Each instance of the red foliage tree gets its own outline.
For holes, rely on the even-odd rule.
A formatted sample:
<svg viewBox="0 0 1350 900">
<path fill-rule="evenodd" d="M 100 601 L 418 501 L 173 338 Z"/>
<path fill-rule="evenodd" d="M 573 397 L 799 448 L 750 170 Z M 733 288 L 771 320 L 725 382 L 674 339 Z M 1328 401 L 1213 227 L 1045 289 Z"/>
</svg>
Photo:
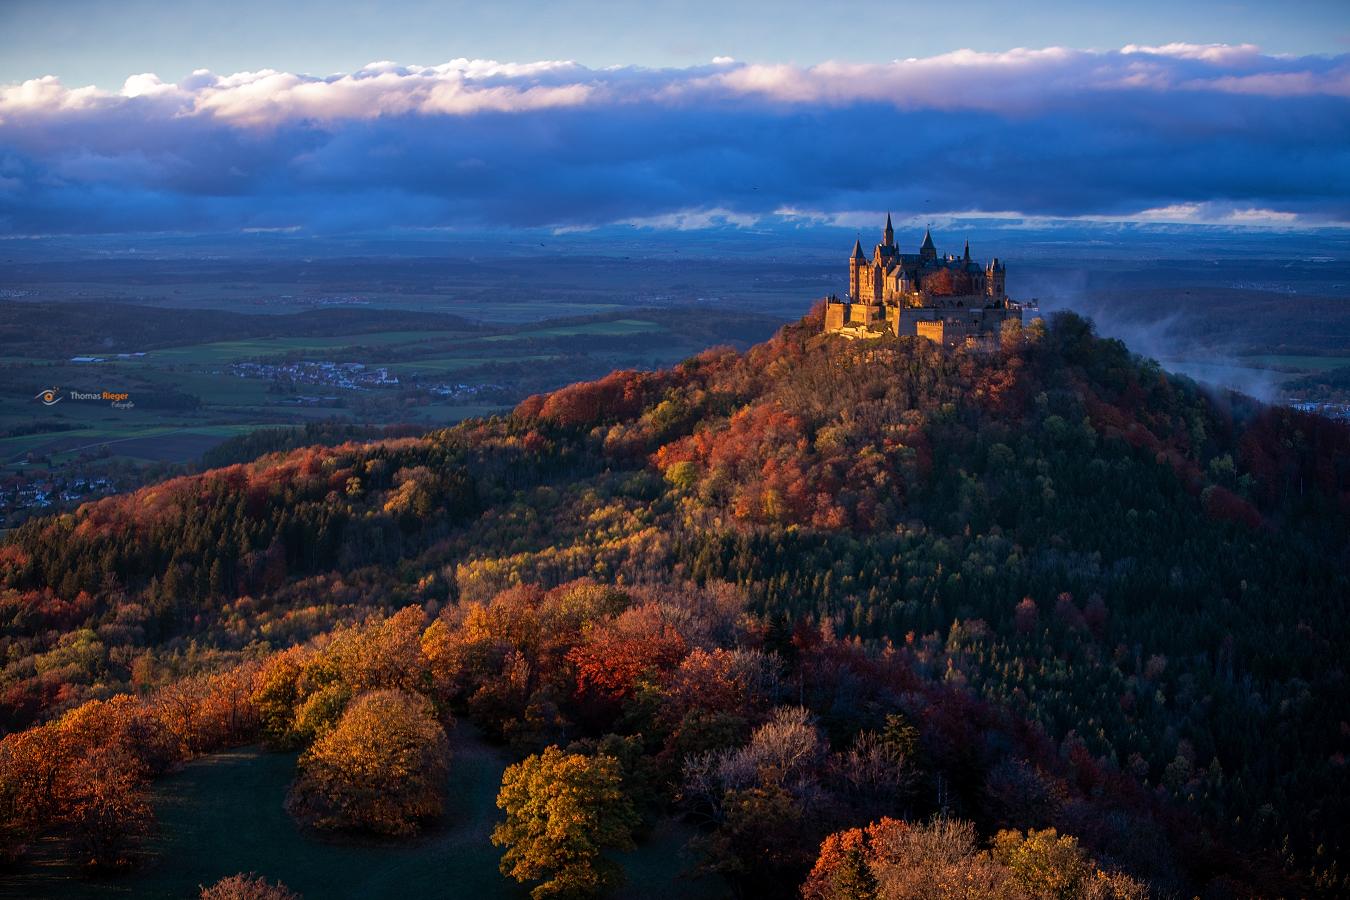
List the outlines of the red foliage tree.
<svg viewBox="0 0 1350 900">
<path fill-rule="evenodd" d="M 1261 523 L 1261 515 L 1254 505 L 1220 486 L 1212 486 L 1208 491 L 1208 496 L 1205 505 L 1205 511 L 1209 518 L 1218 521 L 1230 520 L 1242 523 L 1251 531 L 1255 531 Z"/>
<path fill-rule="evenodd" d="M 657 402 L 670 387 L 678 385 L 684 379 L 680 371 L 648 372 L 624 370 L 614 372 L 597 382 L 578 383 L 546 395 L 531 396 L 517 406 L 516 414 L 525 419 L 545 419 L 566 426 L 597 424 L 634 418 L 647 407 Z"/>
<path fill-rule="evenodd" d="M 1015 625 L 1018 632 L 1024 635 L 1030 634 L 1035 628 L 1038 620 L 1039 612 L 1036 602 L 1029 597 L 1023 599 L 1017 606 L 1015 610 Z"/>
<path fill-rule="evenodd" d="M 577 696 L 593 693 L 607 700 L 623 700 L 633 696 L 635 682 L 645 672 L 652 669 L 661 674 L 674 667 L 683 658 L 686 648 L 685 641 L 671 623 L 667 622 L 657 604 L 647 604 L 626 611 L 611 623 L 594 625 L 584 644 L 575 648 L 567 656 L 577 669 Z"/>
</svg>

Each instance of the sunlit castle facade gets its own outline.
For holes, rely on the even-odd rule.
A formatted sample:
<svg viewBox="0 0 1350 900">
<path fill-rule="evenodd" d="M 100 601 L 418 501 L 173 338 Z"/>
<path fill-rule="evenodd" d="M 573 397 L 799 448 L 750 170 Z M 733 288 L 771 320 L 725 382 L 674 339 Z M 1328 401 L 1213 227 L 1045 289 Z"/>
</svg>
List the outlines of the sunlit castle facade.
<svg viewBox="0 0 1350 900">
<path fill-rule="evenodd" d="M 827 298 L 825 331 L 851 337 L 874 337 L 888 331 L 896 335 L 918 335 L 949 345 L 962 343 L 969 338 L 992 338 L 1000 334 L 1006 322 L 1021 322 L 1039 314 L 1034 304 L 1011 302 L 1005 294 L 1005 266 L 996 258 L 983 267 L 971 260 L 968 240 L 963 255 L 939 258 L 930 233 L 926 234 L 917 254 L 901 254 L 895 244 L 893 227 L 888 214 L 882 242 L 876 246 L 870 262 L 863 253 L 861 242 L 857 241 L 849 260 L 849 293 L 846 299 Z"/>
</svg>

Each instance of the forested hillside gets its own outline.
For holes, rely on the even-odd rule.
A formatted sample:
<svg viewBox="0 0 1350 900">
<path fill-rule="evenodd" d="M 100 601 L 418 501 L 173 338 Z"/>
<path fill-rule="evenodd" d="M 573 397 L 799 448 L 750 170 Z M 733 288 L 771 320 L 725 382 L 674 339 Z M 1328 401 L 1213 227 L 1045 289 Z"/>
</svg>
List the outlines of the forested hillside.
<svg viewBox="0 0 1350 900">
<path fill-rule="evenodd" d="M 822 335 L 819 310 L 748 352 L 710 350 L 667 372 L 622 372 L 523 402 L 513 414 L 419 437 L 283 451 L 24 524 L 0 546 L 4 753 L 0 758 L 0 805 L 10 849 L 70 816 L 98 771 L 88 721 L 136 706 L 139 725 L 108 732 L 174 735 L 142 778 L 189 754 L 262 735 L 277 745 L 308 748 L 311 774 L 348 719 L 377 703 L 416 716 L 468 716 L 495 740 L 544 767 L 550 745 L 600 760 L 639 814 L 679 813 L 700 826 L 690 873 L 721 877 L 738 896 L 850 896 L 859 878 L 887 897 L 918 896 L 919 844 L 940 842 L 953 876 L 1013 879 L 987 896 L 1045 895 L 1024 877 L 1027 854 L 1074 860 L 1071 896 L 1245 896 L 1344 895 L 1350 853 L 1345 599 L 1350 593 L 1350 429 L 1347 424 L 1202 389 L 1136 356 L 1071 313 L 1006 337 L 1000 349 L 947 349 L 910 337 L 856 343 Z M 63 734 L 70 765 L 35 769 L 36 748 Z M 174 697 L 205 693 L 200 740 Z M 324 805 L 300 790 L 296 816 L 321 821 Z"/>
</svg>

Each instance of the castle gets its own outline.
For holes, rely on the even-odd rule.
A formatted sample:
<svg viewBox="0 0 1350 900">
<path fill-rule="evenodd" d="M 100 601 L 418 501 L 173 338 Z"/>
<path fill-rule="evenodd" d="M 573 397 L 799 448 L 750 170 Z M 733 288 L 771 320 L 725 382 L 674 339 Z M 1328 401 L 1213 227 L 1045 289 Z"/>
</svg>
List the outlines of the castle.
<svg viewBox="0 0 1350 900">
<path fill-rule="evenodd" d="M 846 301 L 827 297 L 825 331 L 852 338 L 877 337 L 887 330 L 896 335 L 918 335 L 953 347 L 969 339 L 984 340 L 996 339 L 1008 321 L 1020 323 L 1040 315 L 1034 301 L 1027 305 L 1008 300 L 1005 291 L 1006 268 L 996 258 L 983 268 L 971 259 L 968 239 L 963 256 L 939 258 L 930 233 L 926 233 L 917 255 L 901 254 L 895 244 L 891 219 L 888 214 L 881 244 L 876 245 L 871 262 L 864 256 L 860 240 L 856 241 L 849 263 L 849 291 Z"/>
</svg>

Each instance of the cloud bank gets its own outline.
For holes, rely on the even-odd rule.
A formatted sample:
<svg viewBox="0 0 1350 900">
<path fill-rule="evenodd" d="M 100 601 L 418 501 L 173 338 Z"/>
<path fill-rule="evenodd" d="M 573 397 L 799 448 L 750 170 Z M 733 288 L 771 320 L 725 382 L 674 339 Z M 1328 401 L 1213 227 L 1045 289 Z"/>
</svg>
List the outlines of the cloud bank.
<svg viewBox="0 0 1350 900">
<path fill-rule="evenodd" d="M 0 235 L 153 231 L 208 232 L 275 228 L 337 233 L 395 228 L 592 227 L 620 222 L 673 229 L 764 221 L 843 222 L 851 210 L 893 209 L 905 216 L 945 214 L 1279 225 L 1350 224 L 1350 57 L 1275 57 L 1250 46 L 1172 44 L 1098 52 L 1056 48 L 990 53 L 965 51 L 886 64 L 752 65 L 725 59 L 683 70 L 589 69 L 567 61 L 515 64 L 460 59 L 432 68 L 378 63 L 352 74 L 321 78 L 270 71 L 219 76 L 202 69 L 175 85 L 148 74 L 130 77 L 120 93 L 65 86 L 53 76 L 0 88 Z"/>
</svg>

